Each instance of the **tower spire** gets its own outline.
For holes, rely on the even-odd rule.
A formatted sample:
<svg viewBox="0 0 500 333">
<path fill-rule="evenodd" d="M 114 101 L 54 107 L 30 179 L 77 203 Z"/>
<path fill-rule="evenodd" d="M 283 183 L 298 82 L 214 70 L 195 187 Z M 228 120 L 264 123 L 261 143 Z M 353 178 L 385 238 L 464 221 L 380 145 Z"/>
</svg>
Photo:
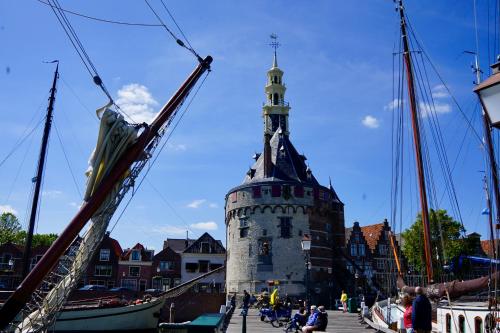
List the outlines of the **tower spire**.
<svg viewBox="0 0 500 333">
<path fill-rule="evenodd" d="M 263 107 L 264 129 L 264 134 L 272 136 L 280 127 L 284 135 L 289 135 L 288 116 L 290 108 L 288 104 L 284 99 L 286 88 L 282 81 L 283 75 L 283 71 L 278 67 L 277 58 L 277 50 L 281 45 L 277 40 L 278 36 L 274 33 L 270 35 L 271 41 L 270 45 L 274 50 L 274 54 L 272 68 L 267 71 L 267 82 L 265 87 L 266 101 Z"/>
<path fill-rule="evenodd" d="M 278 37 L 276 33 L 272 33 L 270 36 L 271 40 L 271 42 L 269 45 L 274 49 L 273 68 L 277 68 L 278 67 L 277 58 L 277 48 L 278 48 L 282 45 L 277 41 Z"/>
</svg>

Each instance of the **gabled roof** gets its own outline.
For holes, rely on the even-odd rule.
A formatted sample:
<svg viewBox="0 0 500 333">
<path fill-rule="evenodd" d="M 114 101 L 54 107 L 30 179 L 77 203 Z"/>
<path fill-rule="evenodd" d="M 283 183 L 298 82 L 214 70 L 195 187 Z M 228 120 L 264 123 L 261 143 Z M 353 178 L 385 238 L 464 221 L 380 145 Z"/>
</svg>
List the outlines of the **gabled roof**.
<svg viewBox="0 0 500 333">
<path fill-rule="evenodd" d="M 208 242 L 212 244 L 214 248 L 212 252 L 210 253 L 225 253 L 226 251 L 220 240 L 216 240 L 208 233 L 206 232 L 202 235 L 194 242 L 187 248 L 182 252 L 185 253 L 199 253 L 200 243 L 204 242 Z"/>
<path fill-rule="evenodd" d="M 265 177 L 264 172 L 264 154 L 260 154 L 257 160 L 251 168 L 252 172 L 247 174 L 242 184 L 246 184 L 255 182 L 279 180 L 284 181 L 295 181 L 315 185 L 320 185 L 308 168 L 305 162 L 306 159 L 304 155 L 299 154 L 288 137 L 279 128 L 273 135 L 270 141 L 272 168 L 271 177 Z"/>
<path fill-rule="evenodd" d="M 111 238 L 109 238 L 112 249 L 116 256 L 119 257 L 122 255 L 123 251 L 122 247 L 116 239 L 109 237 Z"/>
<path fill-rule="evenodd" d="M 377 223 L 379 224 L 375 224 L 361 227 L 361 230 L 364 236 L 371 251 L 374 251 L 381 235 L 381 233 L 384 228 L 384 223 Z"/>
<path fill-rule="evenodd" d="M 181 253 L 195 241 L 195 239 L 181 239 L 167 238 L 166 242 L 165 240 L 164 242 L 164 246 L 162 247 L 166 248 L 168 247 L 170 248 L 174 251 L 178 253 Z"/>
<path fill-rule="evenodd" d="M 141 252 L 141 260 L 144 261 L 150 261 L 154 258 L 152 258 L 152 253 L 151 251 L 146 249 L 141 243 L 137 243 L 134 247 L 125 250 L 123 256 L 122 254 L 122 259 L 128 260 L 133 250 L 140 250 Z"/>
</svg>

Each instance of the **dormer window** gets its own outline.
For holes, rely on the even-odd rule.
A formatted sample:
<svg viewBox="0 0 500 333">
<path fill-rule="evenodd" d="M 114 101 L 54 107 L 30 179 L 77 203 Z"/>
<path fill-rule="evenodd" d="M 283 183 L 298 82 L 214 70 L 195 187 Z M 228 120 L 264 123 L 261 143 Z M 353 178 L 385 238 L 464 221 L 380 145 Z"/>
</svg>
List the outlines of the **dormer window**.
<svg viewBox="0 0 500 333">
<path fill-rule="evenodd" d="M 202 242 L 201 241 L 200 246 L 201 253 L 208 253 L 212 252 L 210 250 L 210 244 L 207 242 Z"/>
<path fill-rule="evenodd" d="M 100 252 L 100 261 L 109 261 L 110 259 L 110 249 L 101 249 Z"/>
<path fill-rule="evenodd" d="M 141 254 L 139 250 L 133 250 L 131 254 L 131 260 L 134 261 L 140 261 L 141 259 Z"/>
</svg>

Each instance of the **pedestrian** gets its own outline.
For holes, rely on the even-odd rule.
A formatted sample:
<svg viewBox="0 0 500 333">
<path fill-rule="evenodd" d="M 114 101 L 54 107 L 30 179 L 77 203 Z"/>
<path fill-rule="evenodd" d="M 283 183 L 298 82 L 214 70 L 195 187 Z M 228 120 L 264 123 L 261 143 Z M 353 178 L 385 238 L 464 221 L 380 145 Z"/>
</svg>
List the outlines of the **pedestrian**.
<svg viewBox="0 0 500 333">
<path fill-rule="evenodd" d="M 405 310 L 405 311 L 403 315 L 404 327 L 406 329 L 406 333 L 413 333 L 412 318 L 412 308 L 413 310 L 412 303 L 412 299 L 409 294 L 405 294 L 402 300 L 402 305 L 404 306 Z"/>
<path fill-rule="evenodd" d="M 315 330 L 322 331 L 326 331 L 326 328 L 328 324 L 328 315 L 324 306 L 320 305 L 322 306 L 318 306 L 318 315 L 317 320 L 315 326 Z"/>
<path fill-rule="evenodd" d="M 242 315 L 247 315 L 250 299 L 250 294 L 245 290 L 244 289 L 243 304 L 243 308 L 241 314 Z"/>
<path fill-rule="evenodd" d="M 315 305 L 311 305 L 310 310 L 310 314 L 307 321 L 305 326 L 302 328 L 302 332 L 305 333 L 310 333 L 314 331 L 315 329 L 318 315 L 317 308 Z"/>
<path fill-rule="evenodd" d="M 236 293 L 233 293 L 230 300 L 230 305 L 233 309 L 233 311 L 236 306 Z"/>
<path fill-rule="evenodd" d="M 432 329 L 432 310 L 430 302 L 426 295 L 425 295 L 422 287 L 416 287 L 415 291 L 417 296 L 413 302 L 412 307 L 412 326 L 413 332 L 418 333 L 430 333 Z"/>
<path fill-rule="evenodd" d="M 348 297 L 344 290 L 342 290 L 341 296 L 340 300 L 343 306 L 343 311 L 344 313 L 347 312 L 347 303 Z"/>
</svg>

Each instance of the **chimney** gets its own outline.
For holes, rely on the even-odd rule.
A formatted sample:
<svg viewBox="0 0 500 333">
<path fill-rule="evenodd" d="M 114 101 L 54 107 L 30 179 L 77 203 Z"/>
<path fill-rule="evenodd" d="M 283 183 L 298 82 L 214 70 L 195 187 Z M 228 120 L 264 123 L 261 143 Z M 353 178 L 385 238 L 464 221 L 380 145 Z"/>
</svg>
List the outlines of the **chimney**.
<svg viewBox="0 0 500 333">
<path fill-rule="evenodd" d="M 271 177 L 272 168 L 271 153 L 270 138 L 270 134 L 265 134 L 264 137 L 264 178 L 268 178 Z"/>
<path fill-rule="evenodd" d="M 186 230 L 186 236 L 185 245 L 185 249 L 187 249 L 189 245 L 189 239 L 188 232 L 190 231 Z"/>
</svg>

